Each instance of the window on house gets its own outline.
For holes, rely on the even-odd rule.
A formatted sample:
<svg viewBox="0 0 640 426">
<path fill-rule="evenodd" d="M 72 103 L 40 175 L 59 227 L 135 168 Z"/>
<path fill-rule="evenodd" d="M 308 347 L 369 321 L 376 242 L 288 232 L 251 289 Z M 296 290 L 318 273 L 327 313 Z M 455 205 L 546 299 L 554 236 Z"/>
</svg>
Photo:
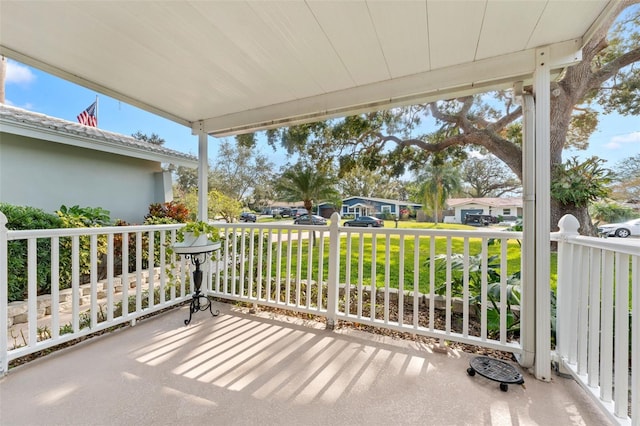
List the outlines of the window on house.
<svg viewBox="0 0 640 426">
<path fill-rule="evenodd" d="M 503 209 L 503 215 L 511 215 L 511 209 Z"/>
<path fill-rule="evenodd" d="M 387 205 L 382 205 L 381 208 L 382 213 L 391 213 L 391 206 Z"/>
</svg>

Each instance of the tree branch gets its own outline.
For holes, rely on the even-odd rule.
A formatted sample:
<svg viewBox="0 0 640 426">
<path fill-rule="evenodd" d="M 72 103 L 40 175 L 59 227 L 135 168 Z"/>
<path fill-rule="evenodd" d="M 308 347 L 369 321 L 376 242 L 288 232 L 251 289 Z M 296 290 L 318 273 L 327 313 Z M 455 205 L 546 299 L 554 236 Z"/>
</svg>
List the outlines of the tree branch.
<svg viewBox="0 0 640 426">
<path fill-rule="evenodd" d="M 590 79 L 590 86 L 596 88 L 609 79 L 614 75 L 622 68 L 633 63 L 640 61 L 640 47 L 628 52 L 611 61 L 599 70 L 593 73 Z"/>
</svg>

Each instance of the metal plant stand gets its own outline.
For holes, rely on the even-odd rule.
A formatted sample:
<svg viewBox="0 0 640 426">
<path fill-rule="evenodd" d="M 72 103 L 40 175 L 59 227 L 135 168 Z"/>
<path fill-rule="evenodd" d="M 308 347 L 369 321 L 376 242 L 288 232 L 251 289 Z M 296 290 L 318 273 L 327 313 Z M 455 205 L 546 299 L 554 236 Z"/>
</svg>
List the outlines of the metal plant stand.
<svg viewBox="0 0 640 426">
<path fill-rule="evenodd" d="M 470 366 L 467 370 L 468 376 L 474 376 L 476 372 L 484 377 L 500 383 L 500 389 L 505 392 L 508 390 L 508 384 L 523 384 L 524 380 L 522 374 L 517 371 L 515 367 L 503 361 L 485 356 L 479 356 L 471 359 Z"/>
<path fill-rule="evenodd" d="M 220 248 L 220 243 L 216 243 L 200 246 L 181 246 L 177 244 L 173 247 L 175 252 L 182 255 L 196 267 L 193 273 L 194 291 L 190 305 L 189 318 L 184 320 L 184 325 L 189 325 L 193 316 L 196 312 L 209 310 L 214 317 L 219 315 L 219 309 L 213 312 L 212 307 L 212 300 L 207 296 L 201 292 L 201 288 L 203 277 L 203 272 L 200 268 L 200 265 L 205 262 L 209 254 Z M 201 299 L 205 300 L 201 304 Z"/>
</svg>

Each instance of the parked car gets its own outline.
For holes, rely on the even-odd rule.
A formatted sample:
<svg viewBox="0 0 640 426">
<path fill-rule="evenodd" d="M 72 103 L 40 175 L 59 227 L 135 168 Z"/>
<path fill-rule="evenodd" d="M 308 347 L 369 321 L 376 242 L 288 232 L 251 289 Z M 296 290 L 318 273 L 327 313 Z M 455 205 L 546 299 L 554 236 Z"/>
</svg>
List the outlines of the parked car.
<svg viewBox="0 0 640 426">
<path fill-rule="evenodd" d="M 467 214 L 465 217 L 464 224 L 475 226 L 487 226 L 491 224 L 495 224 L 498 223 L 498 218 L 494 216 L 490 215 L 478 214 Z"/>
<path fill-rule="evenodd" d="M 290 217 L 292 209 L 287 207 L 278 207 L 272 209 L 272 215 L 275 219 L 276 216 L 286 217 Z"/>
<path fill-rule="evenodd" d="M 349 220 L 344 222 L 344 226 L 363 227 L 384 227 L 384 220 L 380 219 L 370 216 L 361 216 L 353 220 Z"/>
<path fill-rule="evenodd" d="M 640 236 L 640 218 L 621 223 L 616 223 L 598 226 L 598 231 L 601 235 L 606 236 L 614 236 L 624 238 L 631 236 Z"/>
<path fill-rule="evenodd" d="M 301 215 L 308 214 L 307 210 L 303 208 L 292 208 L 290 214 L 291 218 L 296 219 L 300 217 Z"/>
<path fill-rule="evenodd" d="M 243 222 L 256 222 L 257 218 L 255 214 L 250 212 L 242 212 L 240 215 L 240 221 Z"/>
<path fill-rule="evenodd" d="M 322 225 L 326 225 L 328 221 L 324 218 L 320 216 L 316 215 L 311 215 L 311 221 L 308 214 L 303 214 L 294 220 L 294 224 L 303 224 Z"/>
</svg>

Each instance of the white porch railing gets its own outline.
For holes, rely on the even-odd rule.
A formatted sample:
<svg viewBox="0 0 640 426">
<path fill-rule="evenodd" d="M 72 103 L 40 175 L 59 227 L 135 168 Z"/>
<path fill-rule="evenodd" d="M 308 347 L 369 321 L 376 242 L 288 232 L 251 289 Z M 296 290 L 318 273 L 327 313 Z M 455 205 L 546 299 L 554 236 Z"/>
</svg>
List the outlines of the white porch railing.
<svg viewBox="0 0 640 426">
<path fill-rule="evenodd" d="M 552 240 L 558 241 L 557 330 L 557 340 L 556 351 L 561 372 L 570 373 L 586 389 L 611 417 L 613 421 L 622 424 L 640 425 L 640 314 L 640 241 L 587 237 L 578 235 L 579 222 L 572 216 L 564 216 L 559 224 L 560 232 L 552 234 Z"/>
<path fill-rule="evenodd" d="M 8 361 L 126 322 L 134 324 L 137 318 L 191 299 L 192 288 L 185 276 L 187 272 L 184 262 L 167 253 L 164 242 L 175 241 L 176 230 L 183 225 L 166 225 L 41 230 L 7 231 L 5 227 L 6 219 L 0 212 L 0 329 L 2 333 L 0 340 L 0 374 L 7 373 Z M 8 262 L 26 260 L 25 276 L 26 286 L 24 301 L 9 302 L 9 279 Z M 178 286 L 168 280 L 168 272 L 177 278 Z M 44 284 L 51 289 L 46 295 L 38 288 Z M 41 250 L 51 250 L 45 256 Z M 43 277 L 50 281 L 43 284 Z"/>
<path fill-rule="evenodd" d="M 208 295 L 324 316 L 330 326 L 341 320 L 520 353 L 520 342 L 511 339 L 508 328 L 518 310 L 507 303 L 508 274 L 519 271 L 520 267 L 507 268 L 507 240 L 521 238 L 521 234 L 481 230 L 462 231 L 342 228 L 335 219 L 330 226 L 311 226 L 268 224 L 219 224 L 227 240 L 216 261 L 206 264 L 204 290 Z M 8 361 L 126 322 L 134 323 L 141 316 L 189 300 L 193 291 L 190 276 L 190 264 L 167 254 L 165 247 L 175 240 L 175 231 L 182 225 L 168 225 L 20 231 L 6 231 L 3 222 L 0 227 L 0 329 L 9 331 L 0 341 L 1 373 L 7 373 Z M 27 290 L 24 302 L 7 303 L 7 243 L 23 241 L 27 263 Z M 50 295 L 38 295 L 38 246 L 51 245 Z M 60 290 L 60 264 L 69 263 L 71 280 L 69 289 Z M 81 283 L 81 257 L 90 256 L 88 282 Z M 8 324 L 18 304 L 24 311 L 21 324 Z M 487 280 L 489 271 L 495 271 L 498 264 L 499 297 L 494 294 L 496 284 Z M 61 243 L 71 247 L 71 259 L 61 260 Z M 452 256 L 456 258 L 465 274 L 452 269 Z M 105 245 L 106 253 L 99 263 L 98 247 Z M 477 303 L 470 303 L 474 288 L 478 292 Z M 493 238 L 503 242 L 490 247 L 486 243 Z M 145 271 L 145 262 L 156 266 Z M 470 267 L 478 272 L 469 274 Z M 474 276 L 485 277 L 474 281 Z"/>
<path fill-rule="evenodd" d="M 509 275 L 520 271 L 520 264 L 509 270 L 507 263 L 507 240 L 521 239 L 521 233 L 480 230 L 466 231 L 339 227 L 336 214 L 330 226 L 235 224 L 220 224 L 231 242 L 220 255 L 220 262 L 214 265 L 208 280 L 208 295 L 327 317 L 329 327 L 342 320 L 518 353 L 522 352 L 520 342 L 510 339 L 509 327 L 520 310 L 508 304 Z M 488 278 L 490 270 L 499 274 L 499 293 Z M 458 272 L 452 268 L 453 256 L 460 267 Z M 470 302 L 477 290 L 477 304 Z M 490 239 L 497 240 L 496 244 L 488 246 Z M 494 253 L 499 260 L 490 257 L 489 252 Z M 442 268 L 440 276 L 435 271 Z M 451 287 L 457 282 L 458 288 Z"/>
</svg>

